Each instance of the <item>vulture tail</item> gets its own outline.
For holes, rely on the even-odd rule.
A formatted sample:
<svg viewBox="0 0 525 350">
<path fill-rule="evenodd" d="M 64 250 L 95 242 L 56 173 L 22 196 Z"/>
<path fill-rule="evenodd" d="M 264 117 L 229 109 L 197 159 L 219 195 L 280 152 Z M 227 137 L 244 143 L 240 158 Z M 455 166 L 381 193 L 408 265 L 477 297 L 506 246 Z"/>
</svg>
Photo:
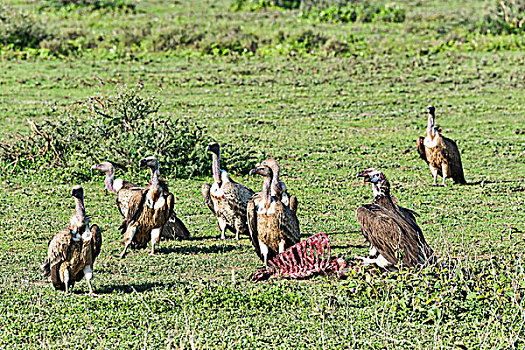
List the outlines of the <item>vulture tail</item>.
<svg viewBox="0 0 525 350">
<path fill-rule="evenodd" d="M 426 157 L 426 155 L 424 143 L 424 139 L 423 137 L 419 137 L 417 141 L 417 150 L 421 159 L 428 163 L 428 161 Z"/>
<path fill-rule="evenodd" d="M 161 239 L 170 240 L 178 239 L 181 240 L 186 240 L 190 238 L 190 233 L 183 222 L 173 212 L 168 221 L 163 227 L 160 235 Z"/>
<path fill-rule="evenodd" d="M 46 259 L 44 263 L 40 266 L 40 268 L 42 272 L 42 276 L 45 277 L 49 277 L 51 274 L 50 260 L 48 259 Z"/>
</svg>

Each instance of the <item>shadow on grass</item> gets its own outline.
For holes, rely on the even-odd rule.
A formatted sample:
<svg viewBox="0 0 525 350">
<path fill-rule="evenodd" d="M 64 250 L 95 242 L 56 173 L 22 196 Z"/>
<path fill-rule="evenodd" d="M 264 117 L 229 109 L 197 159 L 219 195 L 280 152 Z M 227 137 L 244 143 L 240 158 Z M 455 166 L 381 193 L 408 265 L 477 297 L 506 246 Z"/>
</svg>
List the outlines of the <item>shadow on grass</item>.
<svg viewBox="0 0 525 350">
<path fill-rule="evenodd" d="M 128 294 L 136 292 L 139 293 L 145 292 L 155 288 L 169 288 L 181 285 L 182 284 L 188 284 L 183 282 L 175 282 L 165 283 L 156 281 L 156 282 L 133 283 L 124 285 L 114 285 L 104 286 L 96 288 L 95 293 L 100 295 L 105 294 L 110 294 L 115 292 Z M 83 294 L 84 292 L 79 291 L 78 294 Z M 74 293 L 77 294 L 77 292 Z"/>
<path fill-rule="evenodd" d="M 224 253 L 232 251 L 237 250 L 238 247 L 234 245 L 212 245 L 210 246 L 187 246 L 165 247 L 161 247 L 156 250 L 157 253 L 164 254 L 176 253 L 177 254 L 211 254 Z"/>
</svg>

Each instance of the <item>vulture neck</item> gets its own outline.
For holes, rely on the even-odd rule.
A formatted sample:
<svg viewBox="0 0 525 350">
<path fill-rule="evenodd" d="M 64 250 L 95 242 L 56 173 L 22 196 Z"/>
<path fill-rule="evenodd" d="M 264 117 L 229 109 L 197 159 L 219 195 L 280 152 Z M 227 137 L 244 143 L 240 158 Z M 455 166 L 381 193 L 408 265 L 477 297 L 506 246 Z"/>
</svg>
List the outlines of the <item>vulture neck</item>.
<svg viewBox="0 0 525 350">
<path fill-rule="evenodd" d="M 108 190 L 114 192 L 116 192 L 113 186 L 114 182 L 114 171 L 112 168 L 111 171 L 107 173 L 106 174 L 105 185 Z"/>
<path fill-rule="evenodd" d="M 379 204 L 384 207 L 393 207 L 393 204 L 390 193 L 390 185 L 388 181 L 389 180 L 385 180 L 381 182 L 373 185 L 373 203 Z"/>
<path fill-rule="evenodd" d="M 78 224 L 81 225 L 84 223 L 85 219 L 85 210 L 84 203 L 82 198 L 75 198 L 75 206 L 76 216 L 78 220 Z"/>
<path fill-rule="evenodd" d="M 212 171 L 215 182 L 219 184 L 221 183 L 220 169 L 219 165 L 220 159 L 220 153 L 218 152 L 217 154 L 215 153 L 212 154 L 212 160 L 213 158 L 212 167 Z"/>
<path fill-rule="evenodd" d="M 272 180 L 272 176 L 268 175 L 267 174 L 264 178 L 263 186 L 262 190 L 262 194 L 263 200 L 265 203 L 270 203 L 271 201 L 271 190 Z"/>
<path fill-rule="evenodd" d="M 271 186 L 273 190 L 276 194 L 281 194 L 279 193 L 283 192 L 280 185 L 279 176 L 279 171 L 273 171 L 273 176 L 271 184 Z"/>
<path fill-rule="evenodd" d="M 434 117 L 433 113 L 429 113 L 428 115 L 427 124 L 427 134 L 432 137 L 436 135 L 437 132 L 436 131 Z"/>
<path fill-rule="evenodd" d="M 154 190 L 158 190 L 160 186 L 159 183 L 159 168 L 158 164 L 155 168 L 151 168 L 151 186 L 150 188 Z"/>
</svg>

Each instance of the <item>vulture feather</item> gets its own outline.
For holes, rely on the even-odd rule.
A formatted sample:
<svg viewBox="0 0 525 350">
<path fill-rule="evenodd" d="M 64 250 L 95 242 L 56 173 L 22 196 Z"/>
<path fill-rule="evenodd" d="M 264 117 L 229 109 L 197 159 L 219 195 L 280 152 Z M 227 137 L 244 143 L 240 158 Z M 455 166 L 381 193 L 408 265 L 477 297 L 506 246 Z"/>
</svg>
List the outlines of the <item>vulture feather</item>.
<svg viewBox="0 0 525 350">
<path fill-rule="evenodd" d="M 437 176 L 443 176 L 443 186 L 445 186 L 446 178 L 451 178 L 455 183 L 466 184 L 461 158 L 457 145 L 454 141 L 443 136 L 440 129 L 435 126 L 435 106 L 427 106 L 428 116 L 426 134 L 425 138 L 419 137 L 417 141 L 417 149 L 420 156 L 429 166 L 433 177 L 433 185 L 437 185 Z"/>
<path fill-rule="evenodd" d="M 255 195 L 248 201 L 247 213 L 248 223 L 251 240 L 257 254 L 267 268 L 268 261 L 300 241 L 299 221 L 294 213 L 276 197 L 271 196 L 271 187 L 273 175 L 272 169 L 268 165 L 262 164 L 250 171 L 250 175 L 258 174 L 264 177 L 263 187 L 262 192 Z"/>
<path fill-rule="evenodd" d="M 83 188 L 79 185 L 72 188 L 72 195 L 75 199 L 76 207 L 75 213 L 71 216 L 69 226 L 56 233 L 49 242 L 48 247 L 48 254 L 47 258 L 41 266 L 43 276 L 48 278 L 53 285 L 58 290 L 65 290 L 66 292 L 85 276 L 89 289 L 89 294 L 93 295 L 93 291 L 91 283 L 94 262 L 100 253 L 102 242 L 102 237 L 100 229 L 97 225 L 90 226 L 89 218 L 85 213 Z"/>
<path fill-rule="evenodd" d="M 249 230 L 247 224 L 246 212 L 248 201 L 255 193 L 247 187 L 237 183 L 231 179 L 226 171 L 220 169 L 220 147 L 218 143 L 213 142 L 208 145 L 206 150 L 212 153 L 212 170 L 215 182 L 211 185 L 205 183 L 202 187 L 202 192 L 205 204 L 209 207 L 213 214 L 217 217 L 219 228 L 221 232 L 221 239 L 225 239 L 225 233 L 226 229 L 236 233 L 236 239 L 239 240 L 239 234 L 248 234 Z"/>
<path fill-rule="evenodd" d="M 174 196 L 169 191 L 167 184 L 163 181 L 159 179 L 159 168 L 157 159 L 154 157 L 148 157 L 140 161 L 140 167 L 143 168 L 149 167 L 151 171 L 151 179 L 149 185 L 145 188 L 138 191 L 134 191 L 129 200 L 129 205 L 126 218 L 121 226 L 123 236 L 124 249 L 120 256 L 122 258 L 126 255 L 128 247 L 137 248 L 141 249 L 146 247 L 148 242 L 151 241 L 151 254 L 155 253 L 155 245 L 159 241 L 162 228 L 169 220 L 173 212 L 174 202 Z"/>
<path fill-rule="evenodd" d="M 398 206 L 392 199 L 390 192 L 390 184 L 382 172 L 376 169 L 368 169 L 358 174 L 366 181 L 373 183 L 373 200 L 371 204 L 366 204 L 357 209 L 357 219 L 364 236 L 371 245 L 369 256 L 361 259 L 367 264 L 374 264 L 389 269 L 401 263 L 405 266 L 411 267 L 420 266 L 434 261 L 434 255 L 432 250 L 426 242 L 422 232 L 416 221 L 417 214 L 411 210 Z"/>
<path fill-rule="evenodd" d="M 92 169 L 95 169 L 104 172 L 106 175 L 105 183 L 106 189 L 112 192 L 116 195 L 116 203 L 120 213 L 125 219 L 127 215 L 130 199 L 136 191 L 143 191 L 143 188 L 127 181 L 120 179 L 114 179 L 114 166 L 109 162 L 104 162 L 100 164 L 92 166 Z M 160 238 L 161 239 L 171 240 L 176 238 L 179 239 L 189 239 L 190 235 L 189 231 L 179 217 L 173 212 L 166 223 L 162 228 Z"/>
</svg>

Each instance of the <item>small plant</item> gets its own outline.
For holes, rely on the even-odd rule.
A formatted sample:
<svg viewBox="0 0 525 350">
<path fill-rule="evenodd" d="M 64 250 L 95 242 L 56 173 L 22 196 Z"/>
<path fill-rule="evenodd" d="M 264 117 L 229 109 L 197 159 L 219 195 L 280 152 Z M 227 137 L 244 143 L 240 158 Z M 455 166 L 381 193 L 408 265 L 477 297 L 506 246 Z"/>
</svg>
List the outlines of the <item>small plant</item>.
<svg viewBox="0 0 525 350">
<path fill-rule="evenodd" d="M 510 34 L 525 30 L 525 1 L 521 0 L 498 0 L 492 10 L 482 20 L 478 22 L 477 26 L 480 32 L 484 34 L 499 34 L 506 33 Z"/>
<path fill-rule="evenodd" d="M 46 7 L 50 8 L 61 9 L 59 8 L 71 9 L 86 8 L 94 11 L 98 10 L 110 12 L 122 11 L 127 12 L 135 12 L 136 6 L 134 3 L 124 0 L 46 0 L 41 3 L 42 8 Z"/>
</svg>

